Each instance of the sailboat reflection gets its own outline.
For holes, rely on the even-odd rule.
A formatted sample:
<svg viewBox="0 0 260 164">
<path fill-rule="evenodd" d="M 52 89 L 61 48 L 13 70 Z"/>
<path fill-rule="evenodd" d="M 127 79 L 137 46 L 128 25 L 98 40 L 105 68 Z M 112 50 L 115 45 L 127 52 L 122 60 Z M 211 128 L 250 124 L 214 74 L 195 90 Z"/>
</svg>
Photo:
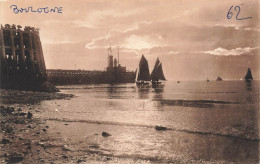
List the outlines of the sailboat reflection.
<svg viewBox="0 0 260 164">
<path fill-rule="evenodd" d="M 151 86 L 149 85 L 136 85 L 137 92 L 139 100 L 140 99 L 148 99 L 149 97 L 150 92 L 151 88 Z"/>
<path fill-rule="evenodd" d="M 154 94 L 153 97 L 154 100 L 162 100 L 163 99 L 164 89 L 165 85 L 163 84 L 159 85 L 153 86 L 155 85 L 152 86 Z"/>
</svg>

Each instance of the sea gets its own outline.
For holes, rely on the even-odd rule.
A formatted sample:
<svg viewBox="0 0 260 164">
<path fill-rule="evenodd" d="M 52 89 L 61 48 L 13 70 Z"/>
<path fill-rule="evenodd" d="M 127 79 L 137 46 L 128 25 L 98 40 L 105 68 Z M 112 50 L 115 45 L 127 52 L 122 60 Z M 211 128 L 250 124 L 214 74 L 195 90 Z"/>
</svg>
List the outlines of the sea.
<svg viewBox="0 0 260 164">
<path fill-rule="evenodd" d="M 62 93 L 74 94 L 74 98 L 59 100 L 49 100 L 43 101 L 38 105 L 42 112 L 37 113 L 35 116 L 46 119 L 50 127 L 50 131 L 54 133 L 58 133 L 74 150 L 92 152 L 102 155 L 113 157 L 147 161 L 153 163 L 228 163 L 232 162 L 243 163 L 259 163 L 259 94 L 260 81 L 244 82 L 246 81 L 184 81 L 179 83 L 172 81 L 168 81 L 163 84 L 158 86 L 146 86 L 138 87 L 134 83 L 124 84 L 113 84 L 58 86 Z M 101 132 L 106 132 L 111 135 L 107 137 L 103 137 Z M 166 127 L 162 130 L 156 130 L 155 126 Z"/>
</svg>

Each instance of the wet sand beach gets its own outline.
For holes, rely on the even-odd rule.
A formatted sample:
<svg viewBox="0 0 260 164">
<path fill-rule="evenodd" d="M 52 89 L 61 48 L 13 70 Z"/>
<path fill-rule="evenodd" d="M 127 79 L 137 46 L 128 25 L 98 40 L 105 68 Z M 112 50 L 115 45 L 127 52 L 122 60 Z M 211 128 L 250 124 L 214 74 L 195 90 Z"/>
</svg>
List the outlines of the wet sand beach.
<svg viewBox="0 0 260 164">
<path fill-rule="evenodd" d="M 92 85 L 58 86 L 62 93 L 47 93 L 7 90 L 1 90 L 1 148 L 0 161 L 4 163 L 17 161 L 23 163 L 233 163 L 258 163 L 259 159 L 259 84 L 258 80 L 250 84 L 240 81 L 228 81 L 220 83 L 212 82 L 198 82 L 168 83 L 162 88 L 138 88 L 133 84 L 111 85 Z M 28 112 L 33 115 L 28 117 Z"/>
<path fill-rule="evenodd" d="M 64 153 L 62 149 L 64 145 L 61 140 L 58 136 L 51 136 L 48 132 L 49 127 L 46 125 L 46 121 L 43 119 L 35 118 L 33 115 L 39 111 L 36 104 L 43 100 L 58 99 L 68 99 L 74 96 L 68 94 L 52 93 L 46 93 L 26 91 L 10 90 L 1 90 L 1 124 L 1 153 L 0 157 L 2 162 L 13 163 L 17 162 L 28 163 L 41 163 L 57 161 L 66 161 L 68 157 Z"/>
<path fill-rule="evenodd" d="M 1 96 L 0 98 L 1 102 L 0 111 L 1 117 L 0 150 L 0 163 L 83 163 L 123 163 L 146 163 L 146 161 L 132 159 L 111 157 L 112 156 L 101 155 L 97 152 L 92 150 L 80 151 L 82 150 L 74 150 L 69 146 L 71 143 L 65 140 L 60 132 L 55 133 L 49 132 L 49 129 L 56 129 L 52 126 L 59 127 L 59 124 L 47 124 L 45 119 L 35 117 L 35 114 L 42 112 L 40 108 L 39 103 L 44 100 L 48 100 L 59 99 L 68 100 L 75 96 L 71 94 L 53 93 L 45 93 L 28 91 L 10 90 L 5 90 L 1 89 Z M 102 133 L 98 134 L 103 138 Z M 66 127 L 67 124 L 61 124 Z"/>
</svg>

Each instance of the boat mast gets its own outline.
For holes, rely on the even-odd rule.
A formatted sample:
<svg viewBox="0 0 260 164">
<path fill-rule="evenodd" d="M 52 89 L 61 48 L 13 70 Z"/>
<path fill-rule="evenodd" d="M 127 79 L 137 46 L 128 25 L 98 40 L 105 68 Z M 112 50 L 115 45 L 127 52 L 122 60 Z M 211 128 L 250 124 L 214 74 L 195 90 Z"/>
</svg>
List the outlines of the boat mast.
<svg viewBox="0 0 260 164">
<path fill-rule="evenodd" d="M 119 62 L 119 46 L 117 47 L 118 53 L 118 67 L 120 65 Z"/>
</svg>

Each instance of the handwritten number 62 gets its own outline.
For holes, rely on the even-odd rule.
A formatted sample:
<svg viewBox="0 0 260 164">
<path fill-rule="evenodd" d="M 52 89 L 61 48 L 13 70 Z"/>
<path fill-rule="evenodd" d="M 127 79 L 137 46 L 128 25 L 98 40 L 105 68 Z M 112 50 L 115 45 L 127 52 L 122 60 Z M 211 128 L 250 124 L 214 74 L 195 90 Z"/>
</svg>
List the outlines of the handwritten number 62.
<svg viewBox="0 0 260 164">
<path fill-rule="evenodd" d="M 239 18 L 238 17 L 238 16 L 240 12 L 240 6 L 236 6 L 234 9 L 236 10 L 234 11 L 237 11 L 236 19 L 239 20 L 249 19 L 253 17 Z M 231 6 L 227 14 L 227 18 L 230 19 L 232 18 L 233 14 L 233 12 L 231 12 L 231 9 L 234 7 L 232 6 Z"/>
</svg>

